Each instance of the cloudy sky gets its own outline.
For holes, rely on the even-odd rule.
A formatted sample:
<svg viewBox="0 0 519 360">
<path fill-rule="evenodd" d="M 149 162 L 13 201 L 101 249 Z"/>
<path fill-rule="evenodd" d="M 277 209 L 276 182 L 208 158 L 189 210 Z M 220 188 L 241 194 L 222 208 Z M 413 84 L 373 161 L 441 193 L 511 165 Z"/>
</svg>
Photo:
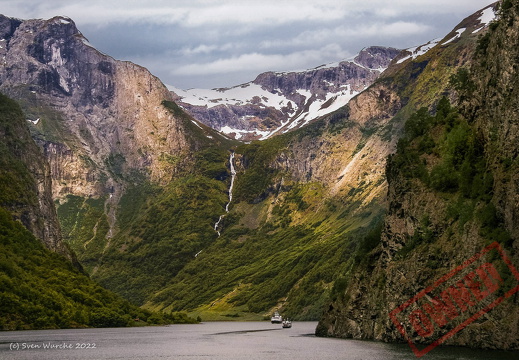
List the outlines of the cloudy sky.
<svg viewBox="0 0 519 360">
<path fill-rule="evenodd" d="M 146 67 L 166 84 L 185 89 L 196 87 L 208 88 L 232 86 L 253 80 L 259 73 L 270 70 L 281 71 L 306 69 L 348 58 L 366 46 L 377 45 L 407 48 L 447 34 L 465 17 L 490 4 L 492 0 L 263 0 L 153 0 L 0 0 L 0 14 L 23 19 L 38 18 L 47 19 L 59 14 L 72 18 L 81 32 L 99 50 L 119 60 L 129 60 Z"/>
</svg>

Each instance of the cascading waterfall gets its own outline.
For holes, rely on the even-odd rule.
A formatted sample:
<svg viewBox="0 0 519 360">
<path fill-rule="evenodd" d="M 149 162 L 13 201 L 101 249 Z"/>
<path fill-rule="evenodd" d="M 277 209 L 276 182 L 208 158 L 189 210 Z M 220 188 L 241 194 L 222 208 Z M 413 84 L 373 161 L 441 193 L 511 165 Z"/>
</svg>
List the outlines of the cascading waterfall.
<svg viewBox="0 0 519 360">
<path fill-rule="evenodd" d="M 229 188 L 228 195 L 229 193 L 229 200 L 225 208 L 226 213 L 230 212 L 229 211 L 229 207 L 232 201 L 233 194 L 232 193 L 235 179 L 236 175 L 236 171 L 234 167 L 234 152 L 231 152 L 229 160 L 231 173 L 231 182 Z M 219 218 L 217 222 L 216 222 L 214 226 L 214 230 L 218 233 L 218 236 L 220 236 L 220 232 L 218 229 L 219 225 L 221 221 L 225 216 L 225 214 L 219 216 Z"/>
<path fill-rule="evenodd" d="M 232 194 L 236 172 L 234 166 L 234 152 L 231 152 L 229 160 L 230 164 L 231 176 L 231 181 L 229 189 L 229 201 L 227 204 L 225 209 L 228 214 L 229 211 L 229 206 L 232 201 L 233 194 Z"/>
</svg>

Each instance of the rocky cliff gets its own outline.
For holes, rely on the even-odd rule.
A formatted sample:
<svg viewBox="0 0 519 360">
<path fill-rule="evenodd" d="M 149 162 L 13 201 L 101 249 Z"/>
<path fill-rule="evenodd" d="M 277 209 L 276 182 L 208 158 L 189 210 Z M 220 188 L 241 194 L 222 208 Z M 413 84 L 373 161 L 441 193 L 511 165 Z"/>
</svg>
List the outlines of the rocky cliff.
<svg viewBox="0 0 519 360">
<path fill-rule="evenodd" d="M 274 121 L 257 125 L 266 131 L 264 140 L 246 144 L 229 141 L 207 126 L 197 122 L 171 100 L 171 95 L 158 80 L 136 65 L 116 61 L 90 47 L 69 19 L 59 17 L 47 21 L 3 19 L 6 47 L 0 87 L 23 104 L 33 134 L 50 161 L 60 220 L 65 233 L 87 271 L 99 282 L 139 305 L 158 310 L 186 310 L 218 320 L 263 315 L 276 309 L 299 319 L 316 319 L 325 307 L 329 310 L 320 325 L 320 334 L 388 339 L 399 334 L 379 311 L 387 305 L 382 296 L 385 285 L 408 281 L 410 286 L 386 306 L 392 307 L 418 288 L 423 279 L 441 272 L 442 251 L 454 261 L 462 261 L 452 245 L 414 253 L 420 242 L 442 232 L 451 221 L 464 221 L 472 200 L 484 202 L 490 180 L 481 161 L 469 162 L 480 154 L 479 146 L 465 152 L 459 142 L 476 138 L 440 98 L 455 100 L 458 95 L 448 82 L 452 75 L 464 84 L 461 69 L 471 63 L 478 37 L 487 31 L 489 9 L 469 17 L 444 38 L 408 50 L 393 58 L 395 50 L 368 48 L 354 60 L 298 73 L 266 73 L 252 83 L 202 96 L 202 103 L 236 105 L 226 116 L 261 108 Z M 375 260 L 410 255 L 413 261 L 394 263 L 394 276 L 387 276 Z M 502 222 L 487 202 L 477 205 L 491 227 Z M 449 192 L 454 183 L 465 192 L 459 203 L 442 203 L 442 196 L 456 197 Z M 231 160 L 237 172 L 229 205 Z M 470 185 L 456 183 L 462 169 L 470 176 Z M 293 117 L 284 130 L 278 110 Z M 461 236 L 445 233 L 444 243 L 461 240 Z M 385 211 L 393 222 L 382 229 L 381 222 Z M 399 168 L 399 161 L 409 167 L 412 181 Z M 434 121 L 422 107 L 443 115 Z M 439 216 L 445 208 L 452 208 L 448 219 Z M 440 196 L 429 189 L 450 190 Z M 418 267 L 425 260 L 432 272 Z M 437 129 L 427 138 L 424 128 Z M 398 155 L 387 163 L 387 156 L 396 151 Z M 417 200 L 412 194 L 428 193 Z M 351 81 L 346 87 L 336 79 Z M 409 137 L 407 142 L 398 142 L 402 136 Z M 388 68 L 380 75 L 382 64 Z"/>
<path fill-rule="evenodd" d="M 69 259 L 73 258 L 71 253 L 62 241 L 60 227 L 54 206 L 52 196 L 50 167 L 43 154 L 32 139 L 24 116 L 18 105 L 13 101 L 0 94 L 0 138 L 2 170 L 0 175 L 2 187 L 0 205 L 10 212 L 14 218 L 21 221 L 24 225 L 28 229 L 50 249 L 68 257 Z"/>
<path fill-rule="evenodd" d="M 395 59 L 373 84 L 355 97 L 345 106 L 298 129 L 257 142 L 236 147 L 235 152 L 237 175 L 233 200 L 229 214 L 219 223 L 221 236 L 206 248 L 164 285 L 163 289 L 148 298 L 146 305 L 153 309 L 185 309 L 219 320 L 218 313 L 240 318 L 244 312 L 270 313 L 277 310 L 292 318 L 315 319 L 326 305 L 328 297 L 336 297 L 346 277 L 363 264 L 380 240 L 380 225 L 387 199 L 386 158 L 397 149 L 397 144 L 404 131 L 404 123 L 423 106 L 436 109 L 442 95 L 455 98 L 455 92 L 450 88 L 449 79 L 461 67 L 468 65 L 475 50 L 479 31 L 484 32 L 488 24 L 479 18 L 481 14 L 475 14 L 462 24 L 468 30 L 458 37 L 458 27 L 443 38 L 405 52 Z M 333 325 L 343 320 L 342 313 L 330 319 Z M 376 284 L 368 284 L 365 288 L 377 288 Z"/>
<path fill-rule="evenodd" d="M 462 111 L 474 122 L 476 127 L 484 138 L 487 161 L 495 174 L 493 203 L 502 215 L 507 229 L 515 240 L 519 237 L 519 214 L 517 205 L 519 201 L 517 163 L 519 131 L 518 127 L 517 86 L 519 76 L 517 70 L 519 23 L 518 1 L 503 1 L 500 12 L 502 19 L 494 24 L 489 32 L 481 39 L 475 63 L 471 70 L 471 76 L 464 88 L 460 88 L 462 95 Z"/>
<path fill-rule="evenodd" d="M 398 49 L 373 46 L 364 49 L 351 59 L 324 65 L 305 71 L 281 72 L 268 72 L 258 75 L 254 81 L 234 87 L 209 90 L 195 89 L 187 90 L 173 89 L 180 105 L 196 118 L 208 125 L 237 139 L 248 141 L 259 138 L 263 139 L 298 128 L 321 116 L 328 114 L 345 105 L 349 100 L 372 84 L 388 66 L 392 59 L 400 53 Z"/>
<path fill-rule="evenodd" d="M 517 212 L 517 187 L 513 180 L 517 174 L 513 155 L 517 150 L 514 104 L 517 98 L 512 95 L 516 80 L 515 57 L 517 22 L 517 1 L 506 1 L 501 4 L 500 20 L 490 24 L 486 32 L 474 26 L 474 20 L 486 18 L 497 9 L 496 3 L 464 20 L 448 37 L 462 43 L 467 32 L 481 35 L 477 47 L 468 48 L 473 59 L 463 68 L 454 73 L 450 83 L 457 91 L 457 97 L 461 102 L 461 112 L 451 106 L 446 98 L 411 115 L 406 124 L 403 138 L 399 141 L 396 154 L 390 157 L 386 171 L 388 182 L 388 209 L 379 243 L 357 267 L 344 275 L 343 281 L 337 283 L 332 302 L 325 311 L 317 328 L 317 335 L 408 342 L 419 349 L 415 353 L 420 354 L 439 343 L 487 348 L 518 349 L 517 324 L 519 318 L 517 296 L 504 295 L 518 284 L 512 270 L 503 259 L 508 255 L 513 264 L 518 264 L 517 223 L 511 221 Z M 487 283 L 487 292 L 478 293 L 473 287 L 483 288 L 482 282 L 470 286 L 476 266 L 486 266 L 495 275 L 496 283 Z M 480 253 L 490 244 L 502 247 L 507 255 Z M 454 294 L 465 285 L 472 290 L 461 297 Z M 491 306 L 491 301 L 498 301 L 499 306 Z"/>
<path fill-rule="evenodd" d="M 145 312 L 91 280 L 82 270 L 70 248 L 62 239 L 60 228 L 52 196 L 50 167 L 42 151 L 31 137 L 26 119 L 20 107 L 15 101 L 0 93 L 0 289 L 0 330 L 12 330 L 121 326 L 129 326 L 137 318 L 153 321 L 149 313 Z M 159 322 L 164 321 L 159 314 Z"/>
<path fill-rule="evenodd" d="M 0 29 L 2 65 L 0 69 L 0 90 L 20 102 L 25 113 L 33 136 L 44 151 L 51 168 L 53 198 L 61 203 L 65 202 L 69 195 L 107 199 L 105 206 L 111 233 L 115 230 L 117 204 L 127 184 L 136 181 L 148 180 L 154 183 L 165 184 L 189 161 L 190 154 L 205 142 L 224 140 L 208 128 L 204 129 L 179 111 L 175 112 L 164 106 L 164 101 L 171 100 L 171 94 L 162 83 L 145 69 L 129 62 L 118 61 L 94 49 L 76 27 L 71 18 L 57 17 L 47 20 L 21 20 L 0 16 Z M 200 136 L 189 136 L 194 132 Z"/>
<path fill-rule="evenodd" d="M 0 35 L 3 39 L 3 66 L 0 73 L 0 89 L 21 101 L 32 121 L 33 129 L 52 159 L 61 157 L 66 161 L 62 164 L 54 163 L 56 175 L 66 173 L 68 169 L 90 169 L 65 178 L 55 178 L 55 196 L 70 192 L 86 195 L 100 194 L 101 189 L 92 188 L 95 177 L 98 185 L 102 177 L 107 177 L 103 184 L 105 189 L 111 189 L 116 181 L 114 174 L 126 176 L 136 170 L 154 181 L 165 182 L 171 179 L 173 167 L 162 159 L 169 154 L 186 155 L 194 141 L 186 139 L 186 124 L 163 106 L 162 101 L 171 100 L 170 93 L 160 81 L 143 68 L 135 64 L 115 60 L 91 47 L 69 18 L 58 17 L 48 20 L 32 20 L 22 21 L 1 17 L 4 33 Z M 71 159 L 69 150 L 76 155 Z M 114 160 L 109 157 L 125 157 Z"/>
</svg>

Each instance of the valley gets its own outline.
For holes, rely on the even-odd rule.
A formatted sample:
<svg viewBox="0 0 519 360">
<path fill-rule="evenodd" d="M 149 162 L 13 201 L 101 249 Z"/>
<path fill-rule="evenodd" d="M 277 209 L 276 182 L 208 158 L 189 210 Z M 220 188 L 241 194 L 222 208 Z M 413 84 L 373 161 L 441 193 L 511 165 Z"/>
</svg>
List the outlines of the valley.
<svg viewBox="0 0 519 360">
<path fill-rule="evenodd" d="M 389 315 L 394 308 L 495 240 L 504 247 L 513 264 L 519 264 L 517 234 L 517 145 L 516 46 L 519 3 L 509 0 L 491 5 L 467 17 L 443 37 L 406 50 L 377 46 L 366 47 L 352 58 L 302 71 L 261 73 L 251 82 L 228 88 L 183 90 L 165 85 L 145 68 L 129 62 L 116 60 L 92 47 L 70 18 L 22 20 L 0 16 L 0 34 L 4 64 L 0 71 L 0 91 L 6 95 L 1 126 L 2 196 L 2 224 L 42 255 L 31 260 L 42 266 L 68 267 L 55 278 L 72 277 L 81 290 L 59 289 L 63 305 L 55 305 L 52 322 L 23 314 L 39 306 L 30 293 L 8 295 L 13 303 L 32 303 L 15 308 L 2 329 L 96 326 L 96 319 L 114 319 L 115 325 L 125 325 L 138 317 L 157 324 L 194 321 L 265 320 L 275 311 L 297 321 L 318 321 L 317 336 L 405 342 Z M 517 351 L 518 295 L 513 296 L 447 344 Z M 4 260 L 4 282 L 10 290 L 23 257 L 23 245 L 4 240 L 3 245 L 15 260 Z M 428 340 L 413 333 L 415 343 L 426 344 Z M 512 274 L 502 280 L 510 285 L 514 280 Z M 80 306 L 81 312 L 69 314 L 73 306 Z M 53 286 L 65 280 L 46 279 Z M 36 273 L 24 275 L 35 282 Z"/>
</svg>

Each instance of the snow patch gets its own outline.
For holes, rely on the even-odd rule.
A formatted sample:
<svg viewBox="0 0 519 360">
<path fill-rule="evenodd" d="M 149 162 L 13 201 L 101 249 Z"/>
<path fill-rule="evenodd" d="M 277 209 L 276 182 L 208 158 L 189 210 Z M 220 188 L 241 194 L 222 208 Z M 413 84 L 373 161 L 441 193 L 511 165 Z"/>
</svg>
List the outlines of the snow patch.
<svg viewBox="0 0 519 360">
<path fill-rule="evenodd" d="M 490 25 L 488 24 L 495 19 L 496 19 L 496 15 L 497 16 L 492 7 L 488 7 L 482 11 L 482 14 L 478 19 L 482 25 L 486 26 Z"/>
<path fill-rule="evenodd" d="M 329 86 L 333 86 L 335 85 L 334 83 L 327 80 L 323 80 L 323 82 L 324 84 Z"/>
<path fill-rule="evenodd" d="M 313 69 L 312 70 L 318 70 L 330 68 L 334 68 L 339 67 L 340 63 L 341 62 L 331 62 L 333 63 L 324 64 L 317 67 Z M 351 61 L 354 59 L 351 59 L 347 61 Z M 306 71 L 310 71 L 310 70 L 306 70 Z"/>
<path fill-rule="evenodd" d="M 442 43 L 441 45 L 445 45 L 459 38 L 464 31 L 465 33 L 466 28 L 461 28 L 457 30 L 456 31 L 457 34 L 452 38 Z"/>
<path fill-rule="evenodd" d="M 60 76 L 59 81 L 60 86 L 68 93 L 70 92 L 70 90 L 66 81 L 63 77 Z"/>
<path fill-rule="evenodd" d="M 294 128 L 306 125 L 312 120 L 338 110 L 345 105 L 360 92 L 350 90 L 349 84 L 346 88 L 338 93 L 328 93 L 324 99 L 319 99 L 312 102 L 309 107 L 307 112 L 303 112 L 295 119 L 292 122 L 288 127 L 283 130 L 284 133 Z M 308 99 L 311 95 L 309 91 L 306 92 L 298 90 L 299 94 L 306 95 Z"/>
<path fill-rule="evenodd" d="M 83 44 L 88 46 L 92 48 L 94 48 L 94 47 L 85 37 L 81 37 L 81 40 Z"/>
<path fill-rule="evenodd" d="M 246 135 L 261 136 L 261 139 L 263 139 L 271 133 L 270 131 L 248 130 L 235 129 L 230 127 L 231 126 L 225 126 L 220 129 L 220 133 L 221 132 L 227 135 L 231 134 L 235 134 L 234 138 L 238 140 L 242 138 Z"/>
<path fill-rule="evenodd" d="M 266 90 L 259 85 L 251 83 L 246 84 L 226 89 L 195 89 L 183 90 L 173 87 L 168 88 L 177 94 L 186 103 L 197 106 L 206 106 L 210 108 L 222 105 L 234 105 L 238 106 L 246 104 L 258 103 L 281 110 L 287 104 L 287 99 L 277 93 L 272 93 Z"/>
<path fill-rule="evenodd" d="M 327 94 L 324 99 L 318 99 L 312 98 L 313 95 L 311 91 L 304 89 L 297 89 L 295 92 L 305 97 L 305 102 L 302 109 L 307 108 L 309 109 L 300 113 L 296 116 L 284 121 L 276 128 L 269 131 L 247 130 L 236 129 L 229 126 L 222 127 L 219 131 L 227 135 L 234 134 L 234 138 L 238 140 L 243 138 L 246 135 L 260 136 L 259 140 L 265 140 L 280 132 L 285 133 L 290 130 L 299 127 L 307 125 L 311 121 L 317 118 L 328 114 L 339 109 L 345 105 L 354 97 L 360 93 L 352 90 L 350 85 L 342 85 L 340 91 Z M 294 110 L 294 116 L 298 110 Z"/>
<path fill-rule="evenodd" d="M 397 61 L 397 65 L 409 59 L 415 59 L 419 56 L 423 55 L 433 48 L 438 44 L 441 39 L 440 38 L 429 41 L 428 43 L 419 46 L 406 49 L 406 51 L 410 53 L 411 54 Z"/>
<path fill-rule="evenodd" d="M 481 25 L 481 27 L 473 31 L 472 33 L 476 33 L 483 29 L 489 25 L 491 21 L 495 20 L 497 16 L 492 7 L 488 7 L 482 11 L 481 15 L 478 19 Z"/>
<path fill-rule="evenodd" d="M 374 69 L 376 68 L 371 68 L 363 65 L 359 63 L 354 60 L 350 61 L 352 63 L 355 65 L 370 71 L 377 71 L 381 73 L 387 69 L 388 68 L 379 66 L 381 67 Z"/>
<path fill-rule="evenodd" d="M 196 121 L 192 120 L 190 121 L 199 128 L 203 130 L 203 129 Z"/>
<path fill-rule="evenodd" d="M 308 100 L 312 95 L 311 91 L 304 89 L 297 89 L 296 92 L 297 93 L 303 96 Z"/>
<path fill-rule="evenodd" d="M 340 85 L 328 80 L 323 80 L 323 84 L 335 88 L 334 91 L 318 97 L 309 90 L 304 88 L 296 89 L 292 94 L 283 94 L 282 90 L 278 88 L 268 91 L 260 85 L 251 82 L 230 88 L 202 89 L 196 88 L 185 90 L 166 84 L 168 89 L 176 94 L 184 103 L 209 109 L 219 106 L 234 106 L 253 105 L 259 107 L 271 107 L 288 115 L 287 119 L 281 122 L 279 126 L 266 131 L 256 129 L 246 130 L 234 128 L 228 125 L 223 127 L 219 130 L 222 134 L 234 136 L 237 140 L 250 136 L 264 140 L 280 132 L 286 132 L 292 129 L 303 126 L 315 119 L 337 110 L 345 105 L 360 92 L 352 90 L 350 85 L 346 84 Z M 319 66 L 313 69 L 297 71 L 303 73 L 311 73 L 321 69 L 340 67 L 343 62 L 372 71 L 381 72 L 385 71 L 387 67 L 369 68 L 354 61 L 356 56 L 352 58 Z M 414 58 L 423 54 L 436 45 L 439 40 L 411 49 L 410 57 Z M 300 107 L 288 98 L 293 96 L 297 93 L 303 97 Z M 240 120 L 247 122 L 247 118 L 254 118 L 254 115 L 241 115 Z M 289 72 L 272 72 L 276 76 L 282 76 L 296 71 Z M 293 105 L 288 112 L 289 103 Z"/>
</svg>

